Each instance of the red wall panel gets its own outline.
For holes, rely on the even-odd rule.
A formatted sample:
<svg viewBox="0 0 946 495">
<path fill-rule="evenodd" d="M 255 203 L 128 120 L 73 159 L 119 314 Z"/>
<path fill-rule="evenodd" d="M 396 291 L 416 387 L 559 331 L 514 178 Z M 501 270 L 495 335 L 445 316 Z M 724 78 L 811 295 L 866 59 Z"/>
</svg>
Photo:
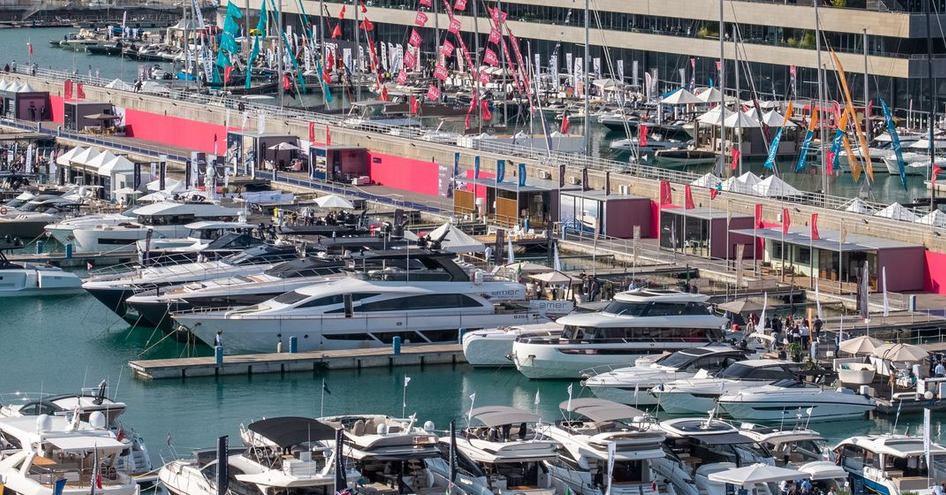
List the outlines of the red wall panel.
<svg viewBox="0 0 946 495">
<path fill-rule="evenodd" d="M 925 262 L 924 291 L 940 294 L 946 294 L 946 253 L 940 253 L 927 250 L 925 253 Z"/>
<path fill-rule="evenodd" d="M 143 140 L 166 145 L 210 153 L 214 153 L 214 137 L 218 138 L 218 146 L 220 153 L 224 150 L 226 139 L 226 128 L 222 125 L 212 124 L 131 109 L 125 109 L 125 118 L 126 132 L 128 136 Z"/>
<path fill-rule="evenodd" d="M 52 116 L 52 121 L 59 123 L 63 123 L 64 119 L 64 111 L 63 98 L 60 96 L 50 95 L 50 101 Z"/>
<path fill-rule="evenodd" d="M 418 160 L 379 153 L 369 152 L 370 174 L 372 181 L 378 184 L 398 189 L 433 196 L 439 196 L 439 165 L 434 162 Z"/>
</svg>

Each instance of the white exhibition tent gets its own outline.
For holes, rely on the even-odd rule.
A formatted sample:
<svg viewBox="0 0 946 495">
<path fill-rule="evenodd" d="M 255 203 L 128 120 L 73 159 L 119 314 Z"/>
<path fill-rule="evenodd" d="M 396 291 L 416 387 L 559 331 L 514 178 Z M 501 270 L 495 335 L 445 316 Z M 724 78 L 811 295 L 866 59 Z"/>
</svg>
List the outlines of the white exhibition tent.
<svg viewBox="0 0 946 495">
<path fill-rule="evenodd" d="M 485 245 L 481 242 L 468 235 L 451 223 L 447 222 L 436 229 L 427 234 L 428 239 L 433 240 L 440 240 L 442 249 L 449 252 L 457 253 L 480 252 L 485 251 Z"/>
<path fill-rule="evenodd" d="M 696 95 L 699 100 L 704 103 L 719 103 L 721 96 L 719 90 L 714 87 L 704 89 Z"/>
<path fill-rule="evenodd" d="M 874 210 L 865 202 L 859 198 L 854 198 L 843 205 L 844 211 L 849 212 L 863 214 L 873 214 Z"/>
<path fill-rule="evenodd" d="M 803 193 L 776 176 L 772 175 L 752 186 L 753 192 L 758 195 L 768 197 L 777 197 L 798 196 L 803 194 Z"/>
<path fill-rule="evenodd" d="M 724 123 L 725 127 L 733 129 L 740 128 L 744 129 L 749 128 L 760 128 L 761 126 L 760 122 L 752 116 L 742 112 L 733 112 L 725 118 Z"/>
<path fill-rule="evenodd" d="M 701 104 L 706 103 L 685 88 L 681 88 L 670 95 L 662 99 L 660 103 L 667 105 L 678 105 Z"/>
<path fill-rule="evenodd" d="M 692 186 L 707 188 L 715 188 L 724 182 L 718 177 L 711 173 L 708 173 L 691 182 Z"/>
<path fill-rule="evenodd" d="M 946 213 L 938 209 L 926 215 L 916 220 L 916 223 L 927 225 L 930 225 L 934 227 L 941 228 L 946 227 Z"/>
<path fill-rule="evenodd" d="M 87 149 L 81 146 L 76 146 L 58 156 L 56 159 L 56 164 L 60 166 L 69 166 L 73 157 L 83 152 Z"/>
<path fill-rule="evenodd" d="M 723 182 L 722 189 L 728 191 L 746 194 L 755 194 L 753 187 L 763 180 L 752 172 L 746 172 L 737 177 L 731 177 Z"/>
<path fill-rule="evenodd" d="M 790 120 L 786 120 L 785 116 L 781 114 L 775 109 L 765 112 L 760 122 L 770 127 L 798 127 L 795 123 Z"/>
<path fill-rule="evenodd" d="M 105 88 L 118 90 L 125 91 L 132 91 L 133 87 L 127 83 L 118 78 L 117 78 L 105 85 Z"/>
<path fill-rule="evenodd" d="M 919 218 L 911 211 L 899 203 L 896 202 L 881 210 L 873 214 L 875 216 L 903 221 L 914 222 Z"/>
</svg>

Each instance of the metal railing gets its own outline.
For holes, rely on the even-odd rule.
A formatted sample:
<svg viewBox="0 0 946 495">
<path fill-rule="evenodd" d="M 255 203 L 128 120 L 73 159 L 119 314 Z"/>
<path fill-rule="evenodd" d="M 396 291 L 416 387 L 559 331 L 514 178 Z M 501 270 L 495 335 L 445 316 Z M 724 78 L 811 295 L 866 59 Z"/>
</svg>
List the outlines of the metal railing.
<svg viewBox="0 0 946 495">
<path fill-rule="evenodd" d="M 690 184 L 700 178 L 698 174 L 650 165 L 624 162 L 574 153 L 541 151 L 516 144 L 490 141 L 479 141 L 470 149 L 423 140 L 429 129 L 408 128 L 360 119 L 356 122 L 344 115 L 334 115 L 280 107 L 275 105 L 243 101 L 229 96 L 201 94 L 178 89 L 170 89 L 163 95 L 149 95 L 117 89 L 103 88 L 108 83 L 104 79 L 71 74 L 65 71 L 37 68 L 34 73 L 38 77 L 55 80 L 74 79 L 92 86 L 100 86 L 107 91 L 130 93 L 150 98 L 170 99 L 172 105 L 193 105 L 197 108 L 207 106 L 267 114 L 271 118 L 282 118 L 287 122 L 292 121 L 301 126 L 311 122 L 364 132 L 372 139 L 380 139 L 402 144 L 407 140 L 416 146 L 419 141 L 426 147 L 448 153 L 467 149 L 489 154 L 488 159 L 509 159 L 513 157 L 556 168 L 563 164 L 570 169 L 583 168 L 600 172 L 608 171 L 631 175 L 639 179 L 670 182 L 680 184 Z M 794 196 L 772 198 L 748 194 L 736 191 L 723 191 L 740 205 L 750 207 L 762 200 L 837 210 L 842 210 L 852 199 L 808 191 Z M 909 229 L 911 234 L 920 235 L 932 231 L 946 231 L 946 228 L 924 225 L 852 212 L 845 213 L 886 222 L 900 230 Z M 94 143 L 98 140 L 109 146 L 122 146 L 130 151 L 167 154 L 144 147 L 135 147 L 75 133 L 65 133 L 63 137 Z M 868 203 L 872 208 L 880 210 L 888 205 L 880 203 Z M 27 74 L 25 68 L 20 67 L 17 72 Z M 176 159 L 190 159 L 177 155 Z M 306 181 L 312 185 L 316 181 Z"/>
</svg>

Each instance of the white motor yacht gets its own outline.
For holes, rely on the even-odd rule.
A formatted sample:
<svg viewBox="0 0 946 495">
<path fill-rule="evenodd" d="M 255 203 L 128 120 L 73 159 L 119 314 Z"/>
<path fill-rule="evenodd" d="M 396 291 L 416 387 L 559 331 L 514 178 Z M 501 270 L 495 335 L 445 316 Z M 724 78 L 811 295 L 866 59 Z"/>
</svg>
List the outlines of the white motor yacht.
<svg viewBox="0 0 946 495">
<path fill-rule="evenodd" d="M 739 432 L 763 445 L 773 456 L 777 466 L 798 469 L 802 466 L 823 462 L 829 462 L 834 466 L 825 438 L 819 433 L 804 426 L 805 418 L 797 416 L 797 421 L 793 424 L 788 422 L 783 426 L 787 429 L 782 429 L 750 423 L 744 423 L 740 425 Z"/>
<path fill-rule="evenodd" d="M 834 451 L 839 458 L 839 465 L 849 474 L 852 481 L 852 493 L 866 492 L 881 495 L 903 495 L 910 492 L 919 495 L 929 495 L 934 493 L 930 482 L 942 482 L 946 477 L 946 448 L 934 442 L 929 449 L 931 462 L 928 466 L 923 437 L 887 434 L 879 435 L 856 436 L 845 439 L 835 446 Z"/>
<path fill-rule="evenodd" d="M 509 326 L 485 329 L 464 333 L 462 337 L 462 347 L 467 363 L 475 367 L 496 367 L 513 366 L 511 355 L 513 344 L 518 337 L 554 337 L 561 334 L 563 326 L 555 322 L 540 323 Z"/>
<path fill-rule="evenodd" d="M 556 459 L 558 442 L 536 433 L 535 427 L 541 420 L 537 414 L 507 406 L 484 406 L 473 409 L 470 414 L 471 424 L 456 437 L 456 454 L 459 467 L 455 483 L 468 493 L 481 491 L 480 487 L 485 487 L 487 493 L 498 495 L 514 493 L 528 495 L 556 495 L 550 474 L 542 462 Z M 440 459 L 428 460 L 428 467 L 445 485 L 449 474 L 449 464 Z M 440 440 L 441 450 L 449 449 L 451 438 L 445 437 Z"/>
<path fill-rule="evenodd" d="M 740 420 L 768 422 L 778 422 L 783 420 L 785 415 L 799 413 L 813 421 L 826 421 L 863 418 L 876 408 L 876 402 L 871 398 L 856 394 L 851 390 L 843 387 L 835 389 L 805 384 L 793 379 L 785 379 L 768 385 L 732 390 L 719 397 L 718 404 L 727 415 Z"/>
<path fill-rule="evenodd" d="M 354 414 L 321 418 L 321 421 L 343 429 L 345 457 L 354 461 L 355 467 L 361 474 L 359 492 L 380 494 L 409 493 L 428 495 L 441 495 L 446 492 L 447 485 L 439 482 L 427 466 L 426 460 L 441 458 L 437 435 L 432 432 L 432 423 L 426 430 L 416 427 L 414 418 L 404 419 L 375 414 Z M 325 441 L 325 445 L 335 449 L 335 441 Z"/>
<path fill-rule="evenodd" d="M 295 249 L 287 246 L 261 245 L 217 260 L 161 266 L 136 267 L 126 271 L 121 271 L 121 267 L 110 267 L 107 273 L 96 274 L 84 281 L 82 287 L 110 309 L 123 317 L 127 311 L 126 299 L 136 293 L 158 288 L 212 279 L 262 273 L 280 263 L 297 257 Z"/>
<path fill-rule="evenodd" d="M 8 394 L 0 397 L 0 417 L 18 417 L 46 415 L 60 417 L 70 416 L 78 412 L 80 421 L 90 422 L 93 414 L 101 414 L 105 426 L 125 448 L 114 462 L 115 468 L 131 476 L 140 484 L 148 484 L 155 480 L 152 470 L 153 466 L 143 439 L 132 429 L 124 425 L 119 418 L 126 412 L 126 404 L 107 398 L 107 383 L 103 380 L 98 387 L 85 389 L 78 394 L 28 394 L 20 393 Z"/>
<path fill-rule="evenodd" d="M 3 252 L 21 248 L 21 244 L 7 242 L 0 239 L 0 297 L 66 295 L 82 293 L 82 280 L 74 273 L 65 271 L 60 268 L 45 264 L 33 263 L 11 263 Z"/>
<path fill-rule="evenodd" d="M 788 361 L 764 359 L 754 359 L 734 363 L 721 371 L 714 377 L 699 373 L 695 378 L 676 380 L 654 387 L 650 392 L 657 397 L 657 404 L 666 412 L 673 414 L 704 414 L 715 407 L 720 396 L 747 388 L 770 384 L 779 380 L 796 378 L 803 364 Z"/>
<path fill-rule="evenodd" d="M 640 357 L 704 345 L 722 340 L 726 320 L 713 314 L 706 295 L 648 289 L 637 289 L 620 293 L 600 312 L 571 314 L 556 321 L 565 327 L 560 337 L 520 337 L 513 345 L 512 356 L 518 370 L 529 378 L 575 378 L 581 376 L 581 371 L 599 366 L 628 366 Z"/>
<path fill-rule="evenodd" d="M 48 416 L 0 418 L 0 447 L 5 452 L 0 464 L 0 478 L 3 484 L 4 493 L 18 495 L 87 495 L 92 492 L 104 495 L 134 495 L 139 490 L 134 480 L 116 467 L 116 460 L 127 446 L 115 438 L 113 433 L 106 428 L 105 420 L 101 413 L 92 413 L 89 424 L 59 416 Z M 63 486 L 60 491 L 56 487 L 60 482 Z"/>
<path fill-rule="evenodd" d="M 136 241 L 136 249 L 141 256 L 147 251 L 151 255 L 161 255 L 183 253 L 196 253 L 206 248 L 211 242 L 227 233 L 240 233 L 249 231 L 255 227 L 244 222 L 211 221 L 205 220 L 183 225 L 188 232 L 186 237 L 176 238 L 166 237 L 149 241 L 145 239 Z"/>
<path fill-rule="evenodd" d="M 665 447 L 668 453 L 667 457 L 653 461 L 655 471 L 663 478 L 668 480 L 678 495 L 722 495 L 726 493 L 724 486 L 708 479 L 710 474 L 717 472 L 758 463 L 774 464 L 774 460 L 765 447 L 755 440 L 740 433 L 736 427 L 726 422 L 710 418 L 682 418 L 663 421 L 658 426 L 666 434 Z M 758 491 L 758 495 L 778 495 L 768 491 Z"/>
<path fill-rule="evenodd" d="M 600 398 L 637 406 L 649 406 L 657 404 L 656 397 L 650 393 L 650 389 L 660 384 L 676 380 L 694 377 L 701 369 L 713 374 L 735 362 L 746 360 L 751 352 L 747 349 L 739 349 L 726 345 L 714 345 L 681 350 L 662 357 L 655 361 L 629 367 L 614 369 L 605 369 L 597 368 L 588 371 L 594 374 L 583 381 L 583 386 L 588 388 L 595 395 Z"/>
<path fill-rule="evenodd" d="M 43 235 L 45 225 L 59 220 L 66 211 L 74 211 L 79 207 L 79 203 L 75 200 L 62 194 L 60 190 L 53 193 L 40 193 L 23 202 L 14 208 L 5 205 L 0 208 L 0 237 L 9 236 L 19 238 L 26 242 L 37 238 Z M 14 199 L 5 204 L 18 204 L 18 200 Z"/>
<path fill-rule="evenodd" d="M 199 339 L 210 345 L 219 331 L 224 334 L 229 352 L 267 352 L 273 349 L 277 340 L 297 337 L 299 351 L 390 346 L 396 336 L 406 344 L 456 342 L 460 330 L 547 321 L 543 313 L 530 307 L 524 285 L 479 272 L 469 273 L 454 263 L 441 264 L 450 277 L 446 280 L 430 280 L 424 272 L 418 273 L 417 281 L 404 272 L 392 277 L 384 271 L 356 275 L 300 288 L 254 306 L 229 310 L 193 311 L 172 314 L 174 320 L 192 332 Z"/>
<path fill-rule="evenodd" d="M 229 490 L 225 493 L 266 495 L 277 493 L 288 495 L 305 495 L 317 492 L 332 492 L 335 480 L 334 453 L 320 442 L 335 438 L 335 427 L 316 420 L 300 417 L 274 417 L 260 420 L 241 428 L 241 435 L 245 448 L 223 452 L 219 448 L 227 443 L 218 444 L 218 449 L 198 451 L 194 459 L 170 461 L 161 468 L 158 475 L 162 485 L 173 495 L 217 495 L 219 475 L 225 474 Z M 359 473 L 353 470 L 346 470 L 346 481 L 357 481 Z M 225 457 L 226 467 L 222 474 L 217 472 Z"/>
<path fill-rule="evenodd" d="M 558 493 L 573 493 L 577 495 L 654 495 L 660 492 L 660 478 L 654 474 L 654 463 L 666 456 L 661 446 L 666 434 L 645 420 L 645 413 L 633 407 L 596 398 L 581 398 L 560 403 L 564 418 L 552 424 L 538 425 L 535 431 L 561 444 L 559 458 L 545 462 Z M 607 473 L 610 445 L 614 446 L 614 464 L 609 488 Z"/>
<path fill-rule="evenodd" d="M 102 224 L 91 227 L 75 227 L 72 234 L 82 251 L 91 252 L 130 252 L 135 250 L 137 240 L 146 240 L 150 234 L 151 240 L 165 238 L 179 238 L 185 236 L 189 231 L 186 225 L 202 220 L 225 221 L 232 221 L 240 215 L 239 210 L 208 203 L 189 203 L 159 202 L 134 209 L 135 221 L 116 224 Z"/>
<path fill-rule="evenodd" d="M 107 226 L 114 226 L 123 223 L 134 222 L 133 208 L 122 213 L 95 214 L 71 218 L 48 224 L 43 227 L 46 234 L 52 237 L 62 245 L 73 244 L 75 251 L 91 251 L 80 245 L 73 234 L 73 231 L 78 228 L 93 228 L 98 225 Z"/>
</svg>

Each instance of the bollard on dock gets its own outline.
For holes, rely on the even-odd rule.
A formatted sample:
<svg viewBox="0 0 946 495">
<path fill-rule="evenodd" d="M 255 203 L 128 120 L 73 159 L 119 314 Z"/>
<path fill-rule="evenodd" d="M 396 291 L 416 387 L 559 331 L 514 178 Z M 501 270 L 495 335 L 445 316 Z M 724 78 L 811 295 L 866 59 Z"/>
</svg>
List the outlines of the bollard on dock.
<svg viewBox="0 0 946 495">
<path fill-rule="evenodd" d="M 392 340 L 393 354 L 396 355 L 400 355 L 401 351 L 401 346 L 402 340 L 400 336 L 394 336 Z"/>
</svg>

